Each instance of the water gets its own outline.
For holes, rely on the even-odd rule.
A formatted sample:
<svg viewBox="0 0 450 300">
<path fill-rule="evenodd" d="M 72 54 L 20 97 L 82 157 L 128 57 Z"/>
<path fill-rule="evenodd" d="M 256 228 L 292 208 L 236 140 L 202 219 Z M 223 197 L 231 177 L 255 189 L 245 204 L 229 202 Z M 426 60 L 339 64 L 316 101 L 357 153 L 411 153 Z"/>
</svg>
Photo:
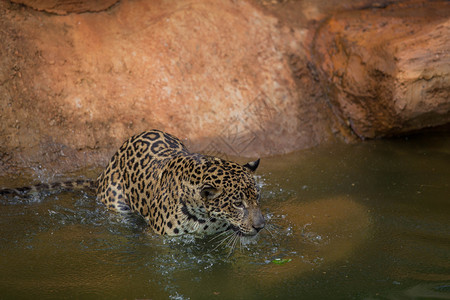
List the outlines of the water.
<svg viewBox="0 0 450 300">
<path fill-rule="evenodd" d="M 258 183 L 262 189 L 262 205 L 269 224 L 255 240 L 244 241 L 229 257 L 229 248 L 218 245 L 221 238 L 184 236 L 180 238 L 159 237 L 149 232 L 144 222 L 137 216 L 123 218 L 108 211 L 96 201 L 94 195 L 83 192 L 58 192 L 35 195 L 29 198 L 0 198 L 0 299 L 17 298 L 204 299 L 450 299 L 450 135 L 442 134 L 384 141 L 373 141 L 355 145 L 337 145 L 263 159 L 258 172 Z M 13 178 L 0 178 L 0 186 L 20 184 L 33 181 L 27 177 Z M 285 260 L 283 264 L 277 264 L 277 259 Z"/>
</svg>

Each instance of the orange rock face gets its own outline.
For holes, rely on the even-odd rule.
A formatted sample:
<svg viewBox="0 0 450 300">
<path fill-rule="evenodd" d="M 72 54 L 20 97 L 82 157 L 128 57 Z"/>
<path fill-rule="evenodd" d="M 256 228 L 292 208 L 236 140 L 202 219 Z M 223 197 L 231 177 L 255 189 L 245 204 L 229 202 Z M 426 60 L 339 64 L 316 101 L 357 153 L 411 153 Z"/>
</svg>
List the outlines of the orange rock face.
<svg viewBox="0 0 450 300">
<path fill-rule="evenodd" d="M 70 170 L 74 164 L 105 164 L 108 158 L 126 138 L 141 131 L 154 128 L 165 130 L 187 141 L 193 150 L 211 153 L 221 152 L 227 155 L 254 156 L 283 153 L 314 145 L 330 136 L 329 130 L 302 130 L 302 123 L 309 127 L 310 112 L 317 109 L 315 104 L 302 109 L 301 99 L 288 60 L 282 51 L 286 45 L 275 18 L 265 15 L 247 2 L 209 1 L 198 2 L 178 1 L 162 4 L 155 1 L 122 1 L 106 11 L 87 14 L 47 15 L 25 7 L 2 3 L 3 38 L 6 46 L 2 48 L 2 84 L 0 88 L 2 111 L 2 140 L 3 164 L 8 165 L 7 161 L 32 165 L 67 164 Z"/>
<path fill-rule="evenodd" d="M 373 138 L 398 134 L 429 127 L 450 123 L 450 3 L 437 1 L 424 3 L 416 1 L 411 3 L 392 5 L 384 8 L 345 12 L 331 17 L 321 28 L 316 36 L 315 55 L 323 79 L 328 87 L 330 101 L 336 114 L 361 138 Z"/>
<path fill-rule="evenodd" d="M 339 139 L 372 138 L 449 122 L 449 43 L 448 2 L 418 1 L 404 7 L 400 5 L 342 13 L 329 17 L 336 10 L 353 9 L 372 4 L 369 0 L 332 3 L 325 1 L 289 1 L 278 4 L 280 9 L 262 9 L 258 2 L 234 1 L 119 1 L 15 0 L 18 4 L 0 1 L 0 142 L 0 173 L 15 171 L 13 167 L 42 167 L 49 171 L 69 171 L 85 166 L 103 166 L 126 138 L 142 131 L 155 128 L 170 132 L 185 141 L 191 150 L 205 153 L 252 157 L 285 153 Z"/>
</svg>

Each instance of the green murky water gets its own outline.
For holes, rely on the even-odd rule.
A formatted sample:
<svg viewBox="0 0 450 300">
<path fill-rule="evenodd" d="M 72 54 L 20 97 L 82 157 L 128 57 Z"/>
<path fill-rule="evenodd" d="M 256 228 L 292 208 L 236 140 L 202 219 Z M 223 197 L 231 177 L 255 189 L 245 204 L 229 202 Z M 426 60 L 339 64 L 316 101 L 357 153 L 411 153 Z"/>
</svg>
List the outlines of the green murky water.
<svg viewBox="0 0 450 300">
<path fill-rule="evenodd" d="M 262 188 L 262 205 L 269 221 L 268 230 L 263 230 L 257 240 L 244 241 L 228 258 L 229 249 L 223 245 L 216 248 L 221 239 L 191 237 L 171 238 L 154 236 L 139 217 L 122 218 L 107 211 L 92 195 L 81 192 L 60 192 L 27 198 L 0 198 L 0 298 L 42 298 L 198 299 L 450 299 L 450 135 L 433 135 L 386 141 L 374 141 L 356 145 L 336 145 L 262 160 L 258 180 Z M 24 179 L 0 178 L 0 186 L 31 181 Z"/>
</svg>

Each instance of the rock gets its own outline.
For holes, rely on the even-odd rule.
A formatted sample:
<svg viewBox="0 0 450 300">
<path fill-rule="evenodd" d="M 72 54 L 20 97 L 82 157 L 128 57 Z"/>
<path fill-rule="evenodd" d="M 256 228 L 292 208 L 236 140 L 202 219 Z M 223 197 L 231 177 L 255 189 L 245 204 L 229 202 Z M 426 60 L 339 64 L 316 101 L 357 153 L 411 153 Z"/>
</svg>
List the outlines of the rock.
<svg viewBox="0 0 450 300">
<path fill-rule="evenodd" d="M 383 8 L 352 11 L 335 14 L 326 21 L 316 35 L 314 49 L 315 61 L 319 68 L 321 77 L 327 87 L 329 99 L 334 112 L 361 138 L 375 138 L 400 134 L 429 127 L 450 123 L 450 1 L 415 1 L 407 3 L 391 5 Z"/>
<path fill-rule="evenodd" d="M 50 15 L 22 6 L 4 2 L 0 3 L 0 37 L 3 42 L 1 47 L 0 102 L 3 113 L 0 133 L 3 171 L 12 166 L 42 166 L 47 169 L 68 170 L 87 165 L 103 166 L 126 138 L 144 130 L 156 128 L 172 133 L 187 142 L 190 149 L 206 153 L 253 157 L 283 153 L 316 145 L 333 137 L 331 112 L 325 104 L 298 87 L 297 77 L 293 74 L 287 48 L 294 52 L 300 49 L 297 33 L 279 25 L 277 19 L 263 13 L 256 7 L 246 2 L 222 1 L 175 1 L 163 4 L 152 1 L 124 1 L 103 12 L 84 14 Z M 304 71 L 300 79 L 312 86 L 311 76 Z"/>
<path fill-rule="evenodd" d="M 17 168 L 29 167 L 38 172 L 56 173 L 86 166 L 103 166 L 126 138 L 142 131 L 155 128 L 170 132 L 185 141 L 191 150 L 215 155 L 252 157 L 281 154 L 341 139 L 348 141 L 401 133 L 420 128 L 448 123 L 448 58 L 448 3 L 441 1 L 415 1 L 387 6 L 392 0 L 318 1 L 175 1 L 164 3 L 142 0 L 120 1 L 14 0 L 25 5 L 0 1 L 0 146 L 0 173 L 12 172 Z"/>
</svg>

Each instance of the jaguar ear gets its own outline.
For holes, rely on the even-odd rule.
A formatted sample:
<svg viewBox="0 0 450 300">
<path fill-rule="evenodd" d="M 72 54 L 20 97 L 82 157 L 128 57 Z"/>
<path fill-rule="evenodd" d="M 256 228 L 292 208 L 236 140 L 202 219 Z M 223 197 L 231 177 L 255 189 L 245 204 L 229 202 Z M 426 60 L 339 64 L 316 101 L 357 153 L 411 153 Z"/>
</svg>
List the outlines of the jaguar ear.
<svg viewBox="0 0 450 300">
<path fill-rule="evenodd" d="M 202 188 L 200 192 L 201 197 L 208 200 L 212 199 L 217 196 L 218 192 L 218 189 L 208 184 L 205 184 Z"/>
<path fill-rule="evenodd" d="M 246 168 L 252 172 L 255 172 L 259 164 L 260 160 L 261 159 L 257 159 L 256 161 L 249 162 L 244 165 L 244 168 Z"/>
</svg>

